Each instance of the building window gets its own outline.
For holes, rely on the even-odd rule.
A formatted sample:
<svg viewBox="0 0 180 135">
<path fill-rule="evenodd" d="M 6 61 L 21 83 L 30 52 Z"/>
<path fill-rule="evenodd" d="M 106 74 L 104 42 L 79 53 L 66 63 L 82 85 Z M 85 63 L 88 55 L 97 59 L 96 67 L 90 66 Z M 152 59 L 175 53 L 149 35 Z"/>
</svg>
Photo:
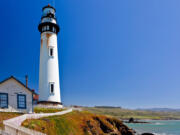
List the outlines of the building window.
<svg viewBox="0 0 180 135">
<path fill-rule="evenodd" d="M 53 47 L 49 47 L 49 56 L 54 56 L 54 48 Z"/>
<path fill-rule="evenodd" d="M 8 108 L 8 94 L 6 93 L 0 93 L 0 108 Z"/>
<path fill-rule="evenodd" d="M 50 93 L 53 94 L 54 94 L 54 83 L 52 81 L 50 84 Z"/>
<path fill-rule="evenodd" d="M 18 109 L 26 109 L 26 95 L 22 94 L 18 94 L 17 97 L 17 101 Z"/>
</svg>

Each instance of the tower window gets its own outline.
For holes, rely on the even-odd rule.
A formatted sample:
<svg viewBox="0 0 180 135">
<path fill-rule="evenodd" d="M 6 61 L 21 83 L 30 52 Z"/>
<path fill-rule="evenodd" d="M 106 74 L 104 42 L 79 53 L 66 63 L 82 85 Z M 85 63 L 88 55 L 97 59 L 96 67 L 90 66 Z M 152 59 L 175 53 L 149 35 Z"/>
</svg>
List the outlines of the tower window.
<svg viewBox="0 0 180 135">
<path fill-rule="evenodd" d="M 53 32 L 56 32 L 56 30 L 54 26 L 53 28 Z"/>
<path fill-rule="evenodd" d="M 53 94 L 54 94 L 54 83 L 52 81 L 50 84 L 50 93 Z"/>
<path fill-rule="evenodd" d="M 46 26 L 42 27 L 42 31 L 45 31 L 45 27 Z"/>
<path fill-rule="evenodd" d="M 51 47 L 49 49 L 49 56 L 54 56 L 54 49 L 55 48 Z"/>
<path fill-rule="evenodd" d="M 47 26 L 47 30 L 49 30 L 49 26 Z"/>
</svg>

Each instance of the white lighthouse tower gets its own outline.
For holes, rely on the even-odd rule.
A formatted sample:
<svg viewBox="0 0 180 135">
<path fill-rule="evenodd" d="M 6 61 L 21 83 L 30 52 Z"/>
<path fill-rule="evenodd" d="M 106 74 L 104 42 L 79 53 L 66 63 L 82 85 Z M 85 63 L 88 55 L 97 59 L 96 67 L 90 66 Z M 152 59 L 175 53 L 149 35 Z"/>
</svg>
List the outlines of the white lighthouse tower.
<svg viewBox="0 0 180 135">
<path fill-rule="evenodd" d="M 57 39 L 57 35 L 60 29 L 57 23 L 55 12 L 56 12 L 55 8 L 49 5 L 47 6 L 46 6 L 42 9 L 43 13 L 42 17 L 41 18 L 41 22 L 38 27 L 38 28 L 41 33 L 41 37 L 40 54 L 40 58 L 39 77 L 39 100 L 38 104 L 47 107 L 51 106 L 52 107 L 62 107 L 62 105 L 60 95 L 60 90 L 59 71 L 58 56 Z"/>
</svg>

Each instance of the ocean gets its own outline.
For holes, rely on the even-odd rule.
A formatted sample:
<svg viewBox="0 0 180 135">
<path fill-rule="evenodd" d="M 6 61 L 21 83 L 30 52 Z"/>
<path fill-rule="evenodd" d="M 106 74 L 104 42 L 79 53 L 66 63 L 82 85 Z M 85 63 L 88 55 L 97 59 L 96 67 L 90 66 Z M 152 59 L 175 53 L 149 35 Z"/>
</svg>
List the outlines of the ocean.
<svg viewBox="0 0 180 135">
<path fill-rule="evenodd" d="M 128 127 L 132 128 L 138 132 L 139 133 L 143 133 L 147 132 L 150 133 L 154 133 L 156 135 L 180 135 L 180 120 L 150 120 L 146 121 L 151 123 L 146 124 L 142 123 L 144 124 L 137 123 L 139 124 L 126 124 Z"/>
</svg>

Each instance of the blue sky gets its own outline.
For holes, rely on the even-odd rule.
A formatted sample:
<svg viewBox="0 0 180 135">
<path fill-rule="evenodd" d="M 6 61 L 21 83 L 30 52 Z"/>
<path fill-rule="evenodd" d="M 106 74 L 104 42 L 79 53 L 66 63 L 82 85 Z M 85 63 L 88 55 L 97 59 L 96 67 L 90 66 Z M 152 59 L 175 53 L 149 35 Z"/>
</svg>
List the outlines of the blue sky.
<svg viewBox="0 0 180 135">
<path fill-rule="evenodd" d="M 38 82 L 40 42 L 40 34 L 37 29 L 38 24 L 40 20 L 42 7 L 50 3 L 54 5 L 57 11 L 58 22 L 61 27 L 61 31 L 58 36 L 59 57 L 61 82 L 61 90 L 62 102 L 67 105 L 75 104 L 92 106 L 97 105 L 104 105 L 121 106 L 127 108 L 138 108 L 161 107 L 180 108 L 180 52 L 180 0 L 85 0 L 58 0 L 54 1 L 48 0 L 33 0 L 29 1 L 21 0 L 9 0 L 7 1 L 2 1 L 0 10 L 1 14 L 1 19 L 0 24 L 1 28 L 0 39 L 0 81 L 12 75 L 13 75 L 23 82 L 25 74 L 29 74 L 29 87 L 38 90 Z"/>
</svg>

